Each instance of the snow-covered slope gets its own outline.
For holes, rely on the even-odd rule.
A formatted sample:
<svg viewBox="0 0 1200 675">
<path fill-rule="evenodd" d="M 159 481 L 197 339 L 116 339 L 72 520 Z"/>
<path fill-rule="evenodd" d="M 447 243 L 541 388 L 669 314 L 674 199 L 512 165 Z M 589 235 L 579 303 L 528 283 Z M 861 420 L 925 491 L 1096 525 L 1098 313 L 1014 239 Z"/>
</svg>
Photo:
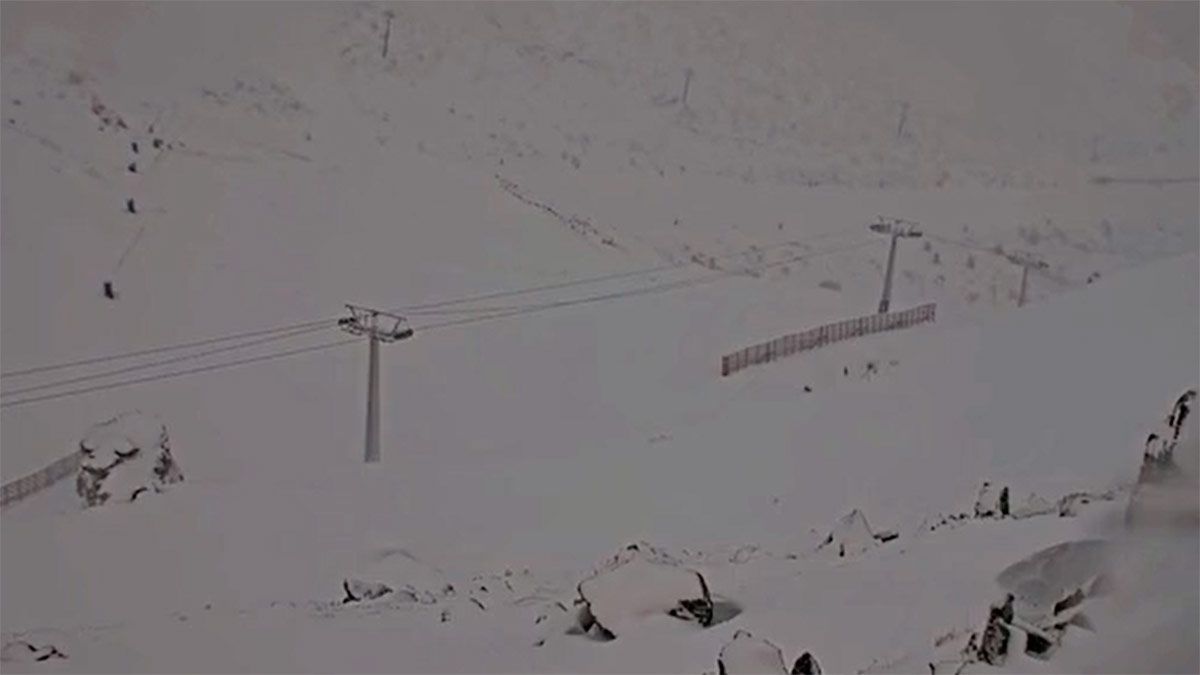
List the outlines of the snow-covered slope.
<svg viewBox="0 0 1200 675">
<path fill-rule="evenodd" d="M 1050 500 L 1134 479 L 1145 422 L 1197 377 L 1197 184 L 1089 183 L 1093 175 L 1187 178 L 1196 161 L 1195 63 L 1181 60 L 1137 8 L 1090 4 L 1024 22 L 1011 7 L 955 8 L 940 16 L 817 5 L 765 5 L 759 10 L 663 5 L 163 5 L 4 5 L 0 354 L 5 370 L 334 316 L 346 300 L 396 308 L 467 295 L 650 269 L 656 271 L 410 314 L 417 336 L 384 350 L 384 463 L 361 466 L 364 351 L 361 346 L 2 409 L 0 474 L 8 481 L 72 451 L 91 425 L 130 408 L 155 413 L 167 426 L 187 483 L 149 500 L 80 512 L 66 484 L 4 512 L 1 607 L 5 634 L 52 627 L 71 657 L 52 666 L 80 671 L 709 671 L 736 626 L 794 653 L 811 649 L 827 671 L 920 669 L 935 633 L 968 628 L 967 614 L 995 601 L 994 574 L 1039 548 L 1083 535 L 1082 520 L 1052 518 L 942 525 L 942 516 L 964 512 L 984 479 Z M 658 542 L 713 580 L 725 618 L 710 630 L 629 636 L 609 645 L 548 629 L 594 562 L 626 541 Z M 748 343 L 875 309 L 886 244 L 863 227 L 881 213 L 921 220 L 928 240 L 901 243 L 894 306 L 939 301 L 938 325 L 856 341 L 721 380 L 718 356 Z M 396 553 L 421 562 L 422 579 L 390 579 L 392 588 L 427 586 L 429 569 L 458 589 L 452 600 L 339 607 L 343 580 Z M 840 563 L 809 556 L 840 518 L 853 510 L 901 538 Z M 133 374 L 148 375 L 336 340 L 334 328 Z M 1033 304 L 1014 309 L 1019 273 L 994 250 L 1035 250 L 1051 268 L 1031 278 Z M 501 308 L 630 294 L 477 324 L 439 325 Z M 5 393 L 126 364 L 4 380 Z M 986 23 L 991 37 L 965 46 L 946 25 L 977 35 Z M 1015 40 L 1035 69 L 999 58 Z M 381 56 L 388 9 L 393 12 L 388 57 Z M 411 565 L 380 565 L 402 578 Z"/>
<path fill-rule="evenodd" d="M 475 593 L 488 611 L 454 605 L 449 628 L 425 611 L 384 608 L 379 628 L 400 621 L 413 640 L 432 640 L 425 630 L 454 637 L 444 653 L 436 641 L 413 642 L 405 661 L 385 662 L 362 631 L 377 614 L 324 615 L 315 603 L 339 599 L 341 578 L 365 549 L 387 540 L 454 574 L 461 589 L 473 575 L 529 568 L 543 590 L 529 594 L 536 599 L 570 598 L 571 582 L 607 549 L 638 536 L 708 556 L 720 581 L 714 590 L 743 607 L 739 625 L 787 627 L 835 668 L 860 668 L 901 645 L 906 654 L 992 597 L 991 576 L 1035 549 L 1084 533 L 1079 521 L 1051 516 L 1010 523 L 972 523 L 925 535 L 941 514 L 964 512 L 979 480 L 992 479 L 1054 497 L 1079 489 L 1099 492 L 1136 475 L 1139 433 L 1166 391 L 1176 391 L 1196 373 L 1196 318 L 1171 307 L 1196 302 L 1193 255 L 1092 286 L 961 332 L 932 329 L 875 338 L 811 364 L 798 362 L 735 382 L 712 379 L 709 386 L 727 389 L 725 404 L 703 418 L 668 430 L 669 439 L 578 446 L 558 457 L 467 458 L 391 455 L 379 469 L 348 466 L 313 475 L 180 485 L 171 495 L 126 506 L 44 517 L 6 514 L 4 560 L 6 579 L 4 614 L 12 629 L 64 625 L 100 632 L 93 662 L 86 642 L 71 667 L 241 669 L 319 669 L 339 667 L 307 650 L 353 651 L 364 659 L 340 666 L 425 670 L 504 667 L 561 670 L 680 670 L 709 662 L 711 636 L 668 648 L 650 636 L 639 649 L 614 651 L 568 636 L 547 642 L 546 655 L 531 645 L 540 634 L 533 610 L 497 587 Z M 852 507 L 903 534 L 843 578 L 826 557 L 787 563 L 785 554 L 808 555 L 838 516 Z M 200 649 L 207 640 L 234 640 L 206 610 L 245 624 L 242 631 L 315 644 L 294 651 L 276 644 L 260 654 L 253 639 L 212 651 Z M 902 612 L 894 616 L 873 608 L 868 629 L 853 610 L 873 575 L 890 579 L 880 603 Z M 870 381 L 841 377 L 840 363 L 857 364 L 886 350 L 901 362 Z M 935 582 L 952 588 L 936 607 L 910 593 Z M 461 641 L 498 650 L 494 661 L 470 662 Z M 176 612 L 202 623 L 172 628 L 145 622 Z M 832 605 L 856 638 L 833 638 Z M 130 652 L 121 657 L 103 646 L 119 634 Z M 774 561 L 757 574 L 741 564 L 764 556 Z M 893 558 L 906 550 L 919 557 L 911 569 Z M 813 394 L 802 393 L 798 383 L 824 381 Z M 903 640 L 886 627 L 905 618 Z M 377 647 L 394 654 L 390 636 Z"/>
<path fill-rule="evenodd" d="M 423 453 L 476 444 L 485 437 L 452 412 L 467 409 L 486 431 L 488 447 L 546 445 L 527 436 L 560 423 L 573 438 L 606 436 L 629 423 L 620 407 L 631 390 L 669 401 L 644 381 L 669 384 L 668 391 L 706 377 L 713 354 L 733 346 L 874 308 L 887 242 L 872 239 L 863 226 L 882 213 L 920 220 L 930 236 L 901 250 L 895 302 L 939 301 L 942 321 L 977 317 L 1014 303 L 1019 271 L 988 250 L 1031 248 L 1051 264 L 1048 276 L 1034 275 L 1035 299 L 1111 270 L 1198 247 L 1196 184 L 1099 186 L 1070 179 L 1078 167 L 1046 179 L 1062 183 L 1058 190 L 996 190 L 987 180 L 946 184 L 941 190 L 798 188 L 791 181 L 749 180 L 723 172 L 725 161 L 759 175 L 774 161 L 721 137 L 784 147 L 769 131 L 788 124 L 770 88 L 753 85 L 755 77 L 807 90 L 894 78 L 916 91 L 958 82 L 939 68 L 899 67 L 917 42 L 899 35 L 870 41 L 876 51 L 847 50 L 848 38 L 911 21 L 813 5 L 731 14 L 727 9 L 565 6 L 539 13 L 520 6 L 395 7 L 393 50 L 386 63 L 376 58 L 384 8 L 369 5 L 297 5 L 288 9 L 113 6 L 110 10 L 11 4 L 5 10 L 2 268 L 4 370 L 336 315 L 345 301 L 388 307 L 676 263 L 681 269 L 658 275 L 518 297 L 491 307 L 613 291 L 780 260 L 759 277 L 707 286 L 695 301 L 653 296 L 677 316 L 663 320 L 664 331 L 595 330 L 598 312 L 559 312 L 450 330 L 389 352 L 389 397 L 423 423 L 384 429 L 396 444 Z M 286 368 L 226 373 L 4 412 L 7 480 L 57 458 L 90 424 L 159 397 L 158 412 L 194 411 L 166 421 L 204 448 L 229 448 L 217 465 L 228 476 L 261 464 L 246 448 L 277 442 L 301 408 L 305 428 L 296 435 L 340 463 L 358 434 L 348 402 L 360 397 L 358 358 L 333 352 L 294 359 Z M 1052 32 L 1033 43 L 1051 53 L 1089 49 L 1107 74 L 1097 82 L 1089 65 L 1081 82 L 1137 88 L 1161 80 L 1195 90 L 1179 60 L 1144 56 L 1136 48 L 1131 9 L 1089 5 L 1057 20 L 1103 30 L 1108 40 L 1065 43 Z M 880 94 L 865 84 L 827 93 L 796 142 L 804 158 L 826 143 L 833 162 L 859 163 L 875 186 L 884 162 L 871 133 L 894 124 L 893 110 L 851 125 L 845 110 L 869 111 Z M 714 135 L 681 131 L 674 112 L 663 111 L 640 89 L 656 71 L 695 59 L 724 63 L 706 94 L 707 77 L 697 61 L 695 88 L 688 98 Z M 1122 113 L 1168 144 L 1185 143 L 1197 107 L 1183 108 L 1182 119 L 1165 125 L 1148 97 L 1121 96 Z M 971 151 L 957 146 L 921 154 L 1000 167 L 1017 133 Z M 1016 123 L 990 104 L 981 115 L 964 115 L 961 136 L 973 148 L 990 122 Z M 518 373 L 553 397 L 497 398 Z M 577 169 L 557 158 L 578 143 L 607 150 Z M 237 389 L 259 403 L 225 405 L 202 383 Z M 1079 110 L 1040 110 L 1037 120 L 1077 122 Z M 535 204 L 578 217 L 590 227 L 570 227 Z M 967 67 L 960 44 L 934 62 Z M 331 331 L 297 336 L 287 346 L 326 341 Z M 1023 136 L 1062 139 L 1031 120 Z M 750 57 L 768 46 L 799 58 Z M 58 378 L 6 382 L 6 392 Z M 678 151 L 701 155 L 707 166 L 672 157 Z M 113 281 L 118 302 L 105 301 L 102 282 Z M 659 34 L 679 31 L 677 54 Z M 758 113 L 716 113 L 737 103 Z M 418 325 L 471 314 L 425 316 Z M 1046 90 L 1064 79 L 1046 71 Z M 820 124 L 847 125 L 832 136 Z"/>
</svg>

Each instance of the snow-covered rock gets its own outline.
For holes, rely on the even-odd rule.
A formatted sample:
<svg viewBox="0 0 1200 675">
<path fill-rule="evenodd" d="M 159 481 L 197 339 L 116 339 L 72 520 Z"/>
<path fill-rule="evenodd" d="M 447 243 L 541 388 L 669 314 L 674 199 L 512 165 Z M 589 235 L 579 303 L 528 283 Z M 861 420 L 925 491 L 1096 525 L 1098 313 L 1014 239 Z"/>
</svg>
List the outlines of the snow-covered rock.
<svg viewBox="0 0 1200 675">
<path fill-rule="evenodd" d="M 396 547 L 382 547 L 369 552 L 357 570 L 342 581 L 342 589 L 345 594 L 342 603 L 369 601 L 394 594 L 394 597 L 422 604 L 433 604 L 456 595 L 455 587 L 441 570 L 424 562 L 404 548 Z"/>
<path fill-rule="evenodd" d="M 66 655 L 55 646 L 51 644 L 35 644 L 18 639 L 5 643 L 0 650 L 0 662 L 17 663 L 29 663 L 42 662 L 54 659 L 65 659 Z"/>
<path fill-rule="evenodd" d="M 348 578 L 342 582 L 345 596 L 342 600 L 343 604 L 373 600 L 383 597 L 393 592 L 392 588 L 381 582 L 374 582 L 351 578 Z"/>
<path fill-rule="evenodd" d="M 751 675 L 764 674 L 781 675 L 787 672 L 783 654 L 780 648 L 768 640 L 756 638 L 746 630 L 737 630 L 731 640 L 721 648 L 718 658 L 718 674 L 723 675 Z"/>
<path fill-rule="evenodd" d="M 1009 487 L 996 485 L 985 480 L 981 486 L 976 498 L 973 510 L 976 518 L 1004 518 L 1010 515 Z"/>
<path fill-rule="evenodd" d="M 869 526 L 865 517 L 858 509 L 854 509 L 839 519 L 830 533 L 818 547 L 818 551 L 825 551 L 830 552 L 840 558 L 857 555 L 867 551 L 877 545 L 877 541 Z"/>
<path fill-rule="evenodd" d="M 1100 540 L 1084 540 L 1063 543 L 1039 551 L 1003 570 L 997 578 L 998 584 L 1006 591 L 1010 609 L 1007 628 L 1020 630 L 1024 640 L 1022 650 L 1027 655 L 1042 659 L 1048 658 L 1061 642 L 1068 627 L 1073 626 L 1090 629 L 1090 621 L 1083 612 L 1083 604 L 1091 598 L 1104 594 L 1109 583 L 1111 544 Z"/>
<path fill-rule="evenodd" d="M 751 633 L 745 630 L 737 630 L 729 642 L 724 645 L 719 653 L 717 666 L 719 675 L 757 675 L 761 674 L 780 675 L 821 675 L 822 671 L 818 662 L 810 652 L 805 652 L 796 659 L 790 671 L 786 667 L 786 663 L 782 650 L 769 640 L 754 637 Z"/>
<path fill-rule="evenodd" d="M 1165 525 L 1195 527 L 1200 521 L 1200 475 L 1197 468 L 1200 463 L 1200 436 L 1197 432 L 1197 415 L 1193 412 L 1197 392 L 1190 388 L 1177 399 L 1164 425 L 1148 435 L 1136 486 L 1131 493 L 1126 513 L 1126 524 L 1131 527 L 1161 526 Z"/>
<path fill-rule="evenodd" d="M 76 490 L 86 506 L 90 507 L 111 502 L 130 502 L 147 492 L 160 493 L 170 485 L 182 481 L 183 476 L 172 454 L 167 429 L 156 417 L 137 411 L 130 411 L 92 427 L 80 443 L 81 461 L 76 482 Z"/>
<path fill-rule="evenodd" d="M 73 649 L 70 637 L 62 631 L 55 629 L 37 629 L 12 635 L 6 634 L 3 640 L 3 645 L 0 649 L 0 663 L 11 664 L 24 664 L 41 663 L 61 659 L 67 659 Z"/>
<path fill-rule="evenodd" d="M 1049 500 L 1035 493 L 1031 492 L 1028 496 L 1021 500 L 1017 500 L 1011 509 L 1011 517 L 1019 519 L 1032 517 L 1054 513 L 1057 509 L 1057 505 Z"/>
<path fill-rule="evenodd" d="M 646 622 L 668 617 L 709 626 L 713 619 L 713 603 L 706 580 L 699 572 L 685 567 L 655 549 L 639 544 L 632 544 L 621 551 L 595 574 L 579 583 L 578 591 L 583 607 L 580 613 L 581 629 L 614 638 Z"/>
<path fill-rule="evenodd" d="M 990 606 L 987 621 L 977 640 L 974 635 L 968 645 L 968 657 L 995 666 L 1003 665 L 1009 652 L 1011 637 L 1010 627 L 1014 616 L 1013 606 L 1014 598 L 1010 593 L 1003 601 Z"/>
<path fill-rule="evenodd" d="M 1188 389 L 1177 399 L 1167 420 L 1167 425 L 1172 431 L 1171 441 L 1178 441 L 1183 434 L 1183 430 L 1188 423 L 1195 424 L 1194 410 L 1197 393 L 1195 389 Z"/>
<path fill-rule="evenodd" d="M 1055 603 L 1080 588 L 1088 588 L 1109 569 L 1109 557 L 1111 546 L 1107 541 L 1089 540 L 1066 542 L 1041 550 L 1005 568 L 997 577 L 997 582 L 1000 587 L 1014 595 L 1016 614 L 1029 621 L 1039 622 L 1052 611 Z"/>
</svg>

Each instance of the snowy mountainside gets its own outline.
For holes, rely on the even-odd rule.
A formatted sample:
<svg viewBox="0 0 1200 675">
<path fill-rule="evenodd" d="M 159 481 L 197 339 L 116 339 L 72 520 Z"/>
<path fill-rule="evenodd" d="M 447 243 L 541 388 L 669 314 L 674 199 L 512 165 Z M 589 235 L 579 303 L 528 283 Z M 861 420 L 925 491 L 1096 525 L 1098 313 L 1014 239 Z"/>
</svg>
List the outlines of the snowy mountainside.
<svg viewBox="0 0 1200 675">
<path fill-rule="evenodd" d="M 784 645 L 800 641 L 832 670 L 862 670 L 874 660 L 905 672 L 930 649 L 936 633 L 973 627 L 966 617 L 996 598 L 992 580 L 1005 566 L 1044 546 L 1083 536 L 1122 504 L 1102 501 L 1074 519 L 1048 515 L 1016 521 L 965 521 L 937 527 L 938 517 L 960 512 L 984 477 L 1053 498 L 1081 488 L 1099 493 L 1136 476 L 1139 432 L 1154 413 L 1139 410 L 1194 377 L 1196 320 L 1150 298 L 1194 303 L 1196 290 L 1186 282 L 1197 261 L 1192 255 L 1117 277 L 959 332 L 919 329 L 890 336 L 899 364 L 871 379 L 826 372 L 831 381 L 809 395 L 796 386 L 844 363 L 858 365 L 883 347 L 870 341 L 810 364 L 798 360 L 710 386 L 732 390 L 722 410 L 668 431 L 669 438 L 580 448 L 574 456 L 451 460 L 453 456 L 388 455 L 385 474 L 348 466 L 312 475 L 182 485 L 158 502 L 50 516 L 16 510 L 5 516 L 4 567 L 28 585 L 6 588 L 4 616 L 24 619 L 11 629 L 70 625 L 78 655 L 66 669 L 127 665 L 135 652 L 149 670 L 175 663 L 201 669 L 358 668 L 478 670 L 484 644 L 495 653 L 487 668 L 613 672 L 707 668 L 734 625 Z M 641 635 L 614 649 L 569 634 L 546 639 L 536 608 L 493 587 L 473 594 L 487 609 L 479 609 L 464 596 L 429 609 L 386 603 L 373 609 L 322 610 L 341 595 L 340 580 L 370 546 L 392 542 L 445 572 L 461 590 L 476 576 L 529 569 L 547 610 L 608 549 L 641 537 L 697 557 L 716 594 L 737 604 L 740 615 L 702 633 Z M 815 555 L 822 533 L 853 507 L 863 510 L 876 529 L 898 529 L 901 538 L 843 562 Z M 400 665 L 372 646 L 383 626 L 403 627 L 409 657 Z M 265 640 L 288 643 L 289 648 L 266 651 L 220 627 L 219 615 Z M 65 576 L 38 573 L 47 557 L 82 561 Z M 891 606 L 900 614 L 875 611 L 867 624 L 857 612 L 813 609 L 870 605 Z M 1129 333 L 1136 333 L 1154 359 L 1128 358 Z M 988 443 L 963 442 L 965 424 L 986 431 Z M 207 640 L 228 640 L 221 656 L 196 650 Z M 143 646 L 148 641 L 180 646 L 182 652 Z M 147 616 L 187 616 L 151 626 Z M 396 654 L 393 634 L 377 646 Z M 430 631 L 455 636 L 452 642 L 434 641 Z M 898 388 L 909 393 L 901 399 L 885 394 Z M 1096 406 L 1122 414 L 1095 415 Z"/>
<path fill-rule="evenodd" d="M 847 82 L 863 72 L 930 89 L 945 70 L 891 69 L 887 56 L 912 50 L 899 36 L 873 41 L 881 53 L 846 52 L 837 36 L 880 36 L 879 17 L 822 8 L 774 9 L 740 18 L 714 5 L 692 22 L 672 8 L 563 6 L 542 14 L 517 5 L 395 7 L 389 57 L 382 58 L 384 5 L 315 5 L 241 8 L 233 21 L 200 7 L 160 8 L 125 6 L 114 12 L 14 5 L 5 10 L 2 299 L 7 312 L 1 353 L 8 369 L 337 314 L 346 300 L 395 307 L 494 290 L 677 264 L 678 271 L 520 298 L 503 306 L 619 291 L 725 271 L 758 275 L 709 285 L 679 307 L 689 329 L 658 338 L 635 333 L 624 347 L 596 339 L 592 316 L 553 311 L 526 328 L 516 318 L 411 346 L 417 364 L 445 363 L 441 353 L 464 357 L 492 383 L 552 362 L 604 350 L 658 380 L 663 371 L 707 377 L 712 359 L 734 347 L 874 309 L 887 250 L 864 226 L 882 214 L 922 221 L 928 238 L 901 246 L 895 292 L 897 305 L 937 299 L 941 321 L 973 320 L 1014 304 L 1020 271 L 994 252 L 1030 248 L 1051 266 L 1031 281 L 1031 297 L 1043 297 L 1122 268 L 1198 247 L 1195 183 L 1162 186 L 1065 184 L 1057 190 L 1004 190 L 971 181 L 934 190 L 848 188 L 858 183 L 806 187 L 730 177 L 718 167 L 660 171 L 628 165 L 644 153 L 623 147 L 626 138 L 665 156 L 654 160 L 662 168 L 673 147 L 720 162 L 740 155 L 734 146 L 689 135 L 676 145 L 647 82 L 695 55 L 695 84 L 688 102 L 706 126 L 729 136 L 783 124 L 769 90 L 751 82 L 764 74 L 723 75 L 775 61 L 748 57 L 768 47 L 807 74 L 799 83 Z M 259 410 L 221 410 L 180 421 L 205 447 L 258 445 L 295 410 L 329 394 L 315 438 L 331 448 L 353 444 L 352 422 L 332 422 L 336 401 L 358 398 L 356 358 L 325 353 L 285 373 L 212 375 L 215 387 L 250 385 Z M 83 427 L 141 403 L 142 394 L 117 390 L 108 401 L 65 399 L 28 408 L 5 419 L 6 479 L 43 465 L 74 445 Z M 896 120 L 855 126 L 822 105 L 868 110 L 873 89 L 865 84 L 850 92 L 830 92 L 813 114 L 813 124 L 848 124 L 845 138 L 812 128 L 835 159 L 875 145 L 857 136 Z M 1087 43 L 1123 84 L 1178 80 L 1179 61 Z M 416 393 L 404 387 L 393 395 L 434 401 L 443 410 L 465 390 L 440 366 Z M 1110 31 L 1114 48 L 1133 38 L 1124 9 L 1097 6 L 1072 19 Z M 476 443 L 468 430 L 405 427 L 393 431 L 404 445 Z M 700 60 L 714 64 L 724 106 L 763 104 L 754 114 L 719 113 Z M 611 149 L 612 161 L 585 157 L 577 170 L 558 157 L 575 142 Z M 497 337 L 518 333 L 530 349 L 526 360 L 492 358 Z M 1154 107 L 1126 112 L 1172 138 L 1195 125 L 1154 126 Z M 536 416 L 542 423 L 579 417 L 554 400 Z M 473 149 L 478 138 L 514 136 L 493 154 Z M 620 422 L 603 416 L 608 400 L 584 414 L 609 430 Z M 529 444 L 490 425 L 491 442 Z M 662 339 L 678 351 L 663 358 L 645 350 Z M 622 381 L 607 367 L 578 381 Z M 103 282 L 111 280 L 119 301 L 104 300 Z M 947 147 L 940 155 L 969 159 L 966 149 Z M 290 345 L 321 342 L 323 334 L 299 336 Z M 965 139 L 985 135 L 966 117 Z M 534 417 L 497 409 L 500 421 Z M 64 416 L 79 420 L 78 429 L 51 422 Z M 798 44 L 788 25 L 814 38 Z M 208 406 L 180 400 L 182 410 L 206 410 Z M 654 297 L 667 305 L 688 290 Z M 751 40 L 768 23 L 770 40 Z M 999 166 L 999 155 L 970 159 Z M 430 315 L 424 323 L 468 315 Z"/>
<path fill-rule="evenodd" d="M 1144 428 L 1165 402 L 1196 382 L 1197 222 L 1195 67 L 1144 10 L 1120 5 L 1054 7 L 1037 23 L 1002 5 L 873 14 L 868 5 L 587 5 L 455 4 L 3 5 L 0 239 L 0 361 L 9 370 L 338 315 L 347 300 L 402 310 L 418 329 L 414 339 L 383 348 L 383 464 L 362 467 L 364 345 L 14 407 L 0 411 L 0 473 L 7 482 L 75 450 L 89 426 L 125 410 L 146 409 L 164 422 L 187 480 L 145 500 L 82 511 L 66 483 L 3 512 L 3 638 L 55 643 L 69 658 L 13 667 L 65 671 L 709 672 L 734 630 L 746 629 L 793 655 L 811 649 L 827 671 L 925 671 L 936 637 L 971 630 L 996 594 L 995 574 L 1040 548 L 1096 534 L 1135 477 Z M 580 580 L 613 549 L 638 539 L 657 543 L 703 574 L 734 614 L 703 630 L 635 633 L 608 645 L 556 630 Z M 887 244 L 864 226 L 882 214 L 921 221 L 926 237 L 900 243 L 893 307 L 938 301 L 938 324 L 854 341 L 720 379 L 719 355 L 752 343 L 876 309 Z M 1077 491 L 1100 495 L 1075 518 L 960 519 L 985 479 L 1052 502 Z M 900 536 L 844 558 L 812 554 L 839 520 L 857 509 L 874 530 Z M 149 375 L 342 339 L 334 327 L 136 374 Z M 457 592 L 342 606 L 345 579 L 381 572 L 395 588 Z M 1016 249 L 1041 254 L 1050 269 L 1031 276 L 1030 306 L 1015 309 L 1020 272 L 1001 255 Z M 554 288 L 429 309 L 412 305 L 548 284 Z M 542 303 L 562 306 L 477 324 L 443 325 Z M 7 379 L 5 393 L 75 376 L 75 372 Z M 1186 179 L 1162 185 L 1092 182 L 1094 175 Z M 981 23 L 994 34 L 964 46 Z"/>
</svg>

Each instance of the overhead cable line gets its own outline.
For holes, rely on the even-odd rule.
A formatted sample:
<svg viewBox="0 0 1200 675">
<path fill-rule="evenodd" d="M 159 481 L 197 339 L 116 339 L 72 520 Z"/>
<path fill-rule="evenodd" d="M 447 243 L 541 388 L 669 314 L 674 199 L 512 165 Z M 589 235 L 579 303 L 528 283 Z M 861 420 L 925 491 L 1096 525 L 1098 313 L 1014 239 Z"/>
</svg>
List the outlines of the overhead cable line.
<svg viewBox="0 0 1200 675">
<path fill-rule="evenodd" d="M 215 364 L 107 384 L 88 387 L 50 394 L 30 397 L 0 403 L 0 408 L 7 408 L 37 402 L 67 397 L 87 393 L 184 376 L 288 357 L 300 354 L 318 351 L 358 342 L 358 338 L 350 338 L 327 343 L 228 362 Z"/>
<path fill-rule="evenodd" d="M 81 382 L 102 379 L 125 373 L 134 372 L 202 358 L 216 354 L 253 347 L 258 345 L 308 334 L 316 331 L 328 329 L 323 325 L 317 325 L 281 334 L 270 335 L 246 342 L 229 345 L 195 353 L 187 354 L 159 361 L 148 362 L 87 375 L 0 392 L 0 396 L 6 397 L 41 390 L 50 389 Z"/>
<path fill-rule="evenodd" d="M 112 361 L 120 360 L 202 346 L 240 339 L 290 331 L 296 329 L 328 324 L 330 326 L 336 325 L 337 317 L 330 318 L 220 336 L 193 341 L 145 349 L 54 364 L 49 364 L 0 373 L 0 378 L 23 376 Z"/>
</svg>

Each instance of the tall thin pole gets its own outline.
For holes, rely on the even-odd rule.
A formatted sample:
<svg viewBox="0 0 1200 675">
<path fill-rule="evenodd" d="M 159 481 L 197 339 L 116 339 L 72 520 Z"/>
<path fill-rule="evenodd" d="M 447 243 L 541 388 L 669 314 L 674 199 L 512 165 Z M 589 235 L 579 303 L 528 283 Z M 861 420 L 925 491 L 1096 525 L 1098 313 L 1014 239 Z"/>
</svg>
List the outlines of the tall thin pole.
<svg viewBox="0 0 1200 675">
<path fill-rule="evenodd" d="M 899 231 L 894 231 L 891 235 L 891 239 L 883 290 L 878 312 L 881 314 L 889 312 L 895 257 L 897 244 L 899 236 Z"/>
<path fill-rule="evenodd" d="M 1022 274 L 1020 288 L 1018 298 L 1018 307 L 1022 307 L 1026 303 L 1027 297 L 1028 276 L 1031 269 L 1040 270 L 1048 269 L 1048 264 L 1037 257 L 1033 254 L 1022 251 L 1013 251 L 1005 254 L 1005 257 L 1012 263 L 1022 268 Z"/>
<path fill-rule="evenodd" d="M 390 32 L 393 15 L 390 9 L 386 14 L 386 18 L 387 20 L 383 46 L 382 49 L 382 58 L 386 60 L 388 55 L 390 39 Z"/>
<path fill-rule="evenodd" d="M 879 221 L 868 226 L 871 231 L 880 234 L 886 234 L 890 236 L 890 244 L 883 289 L 878 312 L 882 314 L 889 312 L 897 244 L 897 240 L 902 237 L 909 238 L 923 236 L 916 223 L 901 219 L 884 219 L 881 215 Z"/>
<path fill-rule="evenodd" d="M 385 342 L 389 343 L 410 338 L 414 333 L 403 317 L 379 310 L 348 304 L 351 316 L 339 320 L 339 326 L 348 333 L 367 336 L 369 358 L 368 371 L 367 406 L 364 455 L 366 463 L 378 463 L 381 457 L 380 442 L 380 377 L 379 373 L 380 343 Z M 385 325 L 381 325 L 380 317 L 384 318 Z"/>
<path fill-rule="evenodd" d="M 365 444 L 365 463 L 376 463 L 380 461 L 380 444 L 379 411 L 380 398 L 379 391 L 379 338 L 377 332 L 377 321 L 373 315 L 371 330 L 369 337 L 369 360 L 368 393 Z"/>
</svg>

